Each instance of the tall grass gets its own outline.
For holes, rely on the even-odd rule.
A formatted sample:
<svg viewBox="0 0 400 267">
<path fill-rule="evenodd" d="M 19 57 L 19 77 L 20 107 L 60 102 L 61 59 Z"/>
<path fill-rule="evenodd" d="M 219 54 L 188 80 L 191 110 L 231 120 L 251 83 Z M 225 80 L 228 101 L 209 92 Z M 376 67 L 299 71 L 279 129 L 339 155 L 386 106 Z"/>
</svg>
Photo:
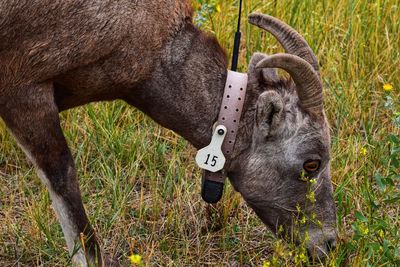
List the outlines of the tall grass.
<svg viewBox="0 0 400 267">
<path fill-rule="evenodd" d="M 136 110 L 121 102 L 93 104 L 65 112 L 61 115 L 63 128 L 76 162 L 84 202 L 91 221 L 97 231 L 104 249 L 128 266 L 128 255 L 135 253 L 142 255 L 144 264 L 151 266 L 196 266 L 200 265 L 235 266 L 282 266 L 295 264 L 308 265 L 307 261 L 296 261 L 297 248 L 276 239 L 243 202 L 240 196 L 228 186 L 221 204 L 209 208 L 200 198 L 200 173 L 194 164 L 194 149 L 184 140 L 172 132 L 162 128 Z M 325 91 L 325 105 L 331 126 L 332 140 L 332 175 L 338 212 L 338 225 L 339 245 L 322 266 L 394 266 L 400 264 L 399 128 L 399 124 L 400 54 L 400 2 L 396 0 L 319 0 L 246 0 L 244 4 L 244 14 L 257 11 L 275 16 L 290 24 L 304 36 L 316 53 L 320 62 Z M 65 266 L 70 261 L 60 227 L 55 217 L 47 191 L 41 184 L 32 167 L 0 121 L 0 266 Z M 199 16 L 197 20 L 203 29 L 214 33 L 227 51 L 231 52 L 237 16 L 237 1 L 200 1 L 193 1 Z M 282 52 L 282 49 L 272 37 L 246 22 L 244 16 L 242 24 L 243 37 L 238 68 L 244 72 L 252 54 L 257 51 L 268 53 Z M 383 84 L 392 84 L 393 90 L 383 90 Z"/>
</svg>

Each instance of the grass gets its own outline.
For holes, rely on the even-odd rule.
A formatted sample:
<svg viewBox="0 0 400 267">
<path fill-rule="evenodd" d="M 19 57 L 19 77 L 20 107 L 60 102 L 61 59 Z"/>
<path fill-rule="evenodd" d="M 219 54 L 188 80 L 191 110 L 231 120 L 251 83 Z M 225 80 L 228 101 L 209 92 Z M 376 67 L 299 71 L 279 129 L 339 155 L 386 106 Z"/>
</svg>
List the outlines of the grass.
<svg viewBox="0 0 400 267">
<path fill-rule="evenodd" d="M 263 266 L 309 265 L 297 257 L 299 249 L 276 239 L 229 186 L 221 203 L 215 207 L 208 207 L 200 198 L 200 172 L 194 163 L 195 150 L 184 140 L 172 132 L 162 128 L 136 110 L 121 102 L 93 104 L 65 112 L 61 115 L 63 128 L 76 161 L 83 197 L 91 222 L 97 231 L 104 249 L 128 265 L 128 256 L 134 252 L 142 255 L 143 263 L 150 266 Z M 332 175 L 338 212 L 338 225 L 339 245 L 322 266 L 398 266 L 400 262 L 399 126 L 400 67 L 400 2 L 396 0 L 335 0 L 274 0 L 246 0 L 243 14 L 258 11 L 281 18 L 303 34 L 316 53 L 320 61 L 325 90 L 325 106 L 331 126 L 332 140 Z M 0 121 L 0 266 L 66 266 L 70 261 L 60 227 L 55 217 L 48 194 L 19 148 Z M 237 1 L 194 1 L 202 28 L 215 33 L 223 47 L 231 52 L 237 16 Z M 245 71 L 252 54 L 257 51 L 272 53 L 283 51 L 272 37 L 245 22 L 244 17 L 242 27 L 243 36 L 238 69 Z M 387 82 L 394 88 L 388 92 L 382 89 Z M 204 5 L 209 4 L 209 13 Z"/>
</svg>

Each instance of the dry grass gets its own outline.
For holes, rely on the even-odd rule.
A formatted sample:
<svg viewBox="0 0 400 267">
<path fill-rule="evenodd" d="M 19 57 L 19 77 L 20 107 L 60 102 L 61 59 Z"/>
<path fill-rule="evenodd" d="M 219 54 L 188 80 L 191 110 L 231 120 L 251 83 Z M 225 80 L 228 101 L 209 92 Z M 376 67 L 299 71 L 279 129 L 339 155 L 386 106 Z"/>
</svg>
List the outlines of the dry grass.
<svg viewBox="0 0 400 267">
<path fill-rule="evenodd" d="M 228 187 L 223 200 L 217 207 L 207 207 L 200 199 L 200 173 L 194 164 L 194 149 L 174 133 L 161 128 L 138 111 L 121 102 L 93 104 L 62 113 L 62 123 L 77 165 L 84 202 L 90 218 L 106 251 L 120 259 L 124 265 L 128 265 L 127 256 L 133 252 L 141 254 L 147 266 L 260 266 L 264 263 L 279 266 L 294 264 L 296 248 L 288 244 L 282 244 L 268 231 L 243 202 L 238 194 Z M 246 0 L 244 4 L 244 14 L 258 11 L 281 18 L 302 33 L 317 54 L 322 66 L 321 72 L 325 87 L 326 107 L 332 130 L 332 170 L 338 214 L 339 245 L 324 265 L 331 266 L 393 266 L 400 263 L 399 202 L 399 169 L 389 152 L 397 145 L 386 140 L 389 135 L 399 136 L 399 129 L 394 126 L 393 119 L 399 109 L 400 69 L 400 4 L 398 0 L 378 0 L 373 2 L 365 0 L 288 0 L 280 1 Z M 32 167 L 0 121 L 0 266 L 66 266 L 70 261 L 59 225 L 55 218 L 47 191 L 40 183 Z M 236 1 L 219 1 L 221 12 L 211 12 L 202 28 L 215 33 L 223 46 L 231 51 L 237 8 Z M 240 69 L 244 71 L 253 52 L 275 53 L 282 50 L 274 39 L 253 26 L 243 22 L 243 39 L 240 57 Z M 391 179 L 382 187 L 376 175 L 377 171 Z M 385 108 L 386 96 L 391 96 L 394 103 L 392 108 Z M 384 83 L 391 83 L 395 89 L 386 93 L 382 88 Z M 196 1 L 214 4 L 209 1 Z"/>
</svg>

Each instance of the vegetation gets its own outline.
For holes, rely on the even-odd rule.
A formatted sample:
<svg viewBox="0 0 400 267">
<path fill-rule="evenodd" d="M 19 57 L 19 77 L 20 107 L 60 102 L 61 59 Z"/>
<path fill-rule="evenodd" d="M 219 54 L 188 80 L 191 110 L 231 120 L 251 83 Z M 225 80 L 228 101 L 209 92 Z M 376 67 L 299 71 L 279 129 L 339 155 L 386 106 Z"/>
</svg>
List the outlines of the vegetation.
<svg viewBox="0 0 400 267">
<path fill-rule="evenodd" d="M 131 262 L 147 266 L 263 266 L 310 265 L 303 249 L 279 240 L 269 231 L 245 204 L 238 193 L 228 186 L 223 199 L 218 206 L 207 206 L 200 198 L 200 172 L 194 163 L 195 150 L 185 141 L 174 133 L 162 128 L 138 111 L 121 102 L 93 104 L 62 113 L 62 125 L 76 161 L 84 201 L 91 221 L 99 236 L 104 249 L 127 265 Z M 246 0 L 244 4 L 242 28 L 243 35 L 239 62 L 241 71 L 245 71 L 252 54 L 257 51 L 273 54 L 282 50 L 272 36 L 245 22 L 247 13 L 257 11 L 281 18 L 304 35 L 319 59 L 325 90 L 325 107 L 331 124 L 332 142 L 332 175 L 337 203 L 339 244 L 325 263 L 313 263 L 318 266 L 400 266 L 400 136 L 400 23 L 400 2 L 396 0 L 281 0 Z M 0 266 L 66 266 L 70 261 L 60 227 L 52 210 L 48 193 L 37 177 L 33 168 L 0 121 Z M 215 34 L 227 52 L 231 52 L 236 25 L 238 1 L 215 1 L 199 0 L 193 2 L 197 12 L 196 21 L 202 28 Z"/>
</svg>

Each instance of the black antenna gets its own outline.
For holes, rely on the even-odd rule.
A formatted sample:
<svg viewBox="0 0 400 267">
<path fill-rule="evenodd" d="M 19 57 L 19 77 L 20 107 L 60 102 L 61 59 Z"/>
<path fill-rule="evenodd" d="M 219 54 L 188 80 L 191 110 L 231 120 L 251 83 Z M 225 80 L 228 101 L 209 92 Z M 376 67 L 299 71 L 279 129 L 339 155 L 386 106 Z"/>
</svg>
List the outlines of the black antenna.
<svg viewBox="0 0 400 267">
<path fill-rule="evenodd" d="M 239 13 L 238 17 L 238 21 L 237 30 L 235 34 L 234 45 L 232 59 L 232 64 L 231 69 L 232 71 L 236 71 L 237 70 L 239 51 L 240 41 L 241 37 L 240 26 L 241 16 L 242 4 L 242 0 L 240 0 Z"/>
</svg>

